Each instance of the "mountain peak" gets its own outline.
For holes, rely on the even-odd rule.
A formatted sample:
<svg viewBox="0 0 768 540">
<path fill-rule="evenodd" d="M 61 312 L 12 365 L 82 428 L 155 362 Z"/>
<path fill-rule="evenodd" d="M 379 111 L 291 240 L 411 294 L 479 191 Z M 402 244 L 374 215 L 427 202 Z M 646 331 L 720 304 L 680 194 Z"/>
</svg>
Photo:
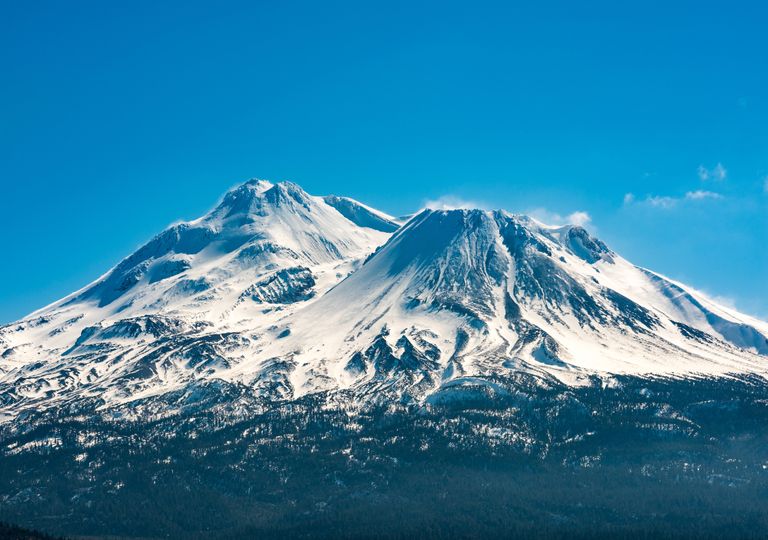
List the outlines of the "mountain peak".
<svg viewBox="0 0 768 540">
<path fill-rule="evenodd" d="M 256 178 L 252 178 L 240 185 L 243 186 L 247 186 L 259 192 L 265 191 L 273 187 L 274 183 L 270 181 L 263 179 Z"/>
<path fill-rule="evenodd" d="M 200 219 L 176 224 L 163 231 L 122 261 L 105 276 L 68 300 L 68 304 L 92 300 L 101 308 L 126 309 L 133 305 L 136 295 L 148 296 L 147 287 L 155 289 L 174 283 L 178 286 L 166 294 L 159 290 L 151 296 L 179 296 L 199 294 L 203 288 L 243 271 L 257 271 L 259 265 L 277 265 L 277 261 L 307 264 L 325 261 L 342 261 L 367 255 L 383 239 L 380 235 L 383 228 L 368 231 L 365 224 L 351 223 L 335 209 L 324 204 L 322 198 L 310 196 L 297 184 L 287 181 L 274 183 L 259 179 L 251 179 L 227 192 L 217 207 Z M 215 271 L 216 277 L 201 275 L 195 268 L 216 260 L 221 261 Z"/>
<path fill-rule="evenodd" d="M 297 204 L 307 208 L 314 203 L 310 195 L 303 190 L 299 185 L 289 181 L 282 181 L 275 184 L 270 188 L 264 192 L 264 199 L 274 206 L 286 205 L 284 204 L 293 205 Z"/>
<path fill-rule="evenodd" d="M 297 204 L 307 208 L 313 203 L 310 196 L 298 185 L 289 181 L 283 181 L 275 183 L 259 179 L 252 179 L 227 192 L 222 201 L 211 214 L 215 216 L 222 216 L 226 218 L 239 214 L 263 214 L 265 206 L 276 207 Z"/>
</svg>

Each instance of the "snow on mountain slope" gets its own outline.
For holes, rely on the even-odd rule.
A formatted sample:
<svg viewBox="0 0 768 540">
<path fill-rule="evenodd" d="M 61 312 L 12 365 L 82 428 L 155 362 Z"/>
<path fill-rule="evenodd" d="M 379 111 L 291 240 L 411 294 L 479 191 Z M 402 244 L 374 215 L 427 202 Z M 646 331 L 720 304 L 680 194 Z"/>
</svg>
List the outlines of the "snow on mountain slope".
<svg viewBox="0 0 768 540">
<path fill-rule="evenodd" d="M 218 206 L 198 220 L 177 224 L 159 234 L 94 283 L 12 325 L 1 328 L 0 400 L 11 409 L 42 402 L 93 397 L 107 402 L 167 391 L 202 377 L 210 377 L 244 359 L 258 356 L 258 341 L 278 332 L 269 329 L 274 319 L 304 303 L 310 303 L 360 264 L 361 260 L 387 239 L 388 233 L 355 225 L 320 197 L 312 197 L 291 182 L 275 183 L 253 180 L 228 192 Z M 247 332 L 252 327 L 265 327 L 263 336 Z"/>
<path fill-rule="evenodd" d="M 220 379 L 241 385 L 266 400 L 287 399 L 318 391 L 353 388 L 362 399 L 387 400 L 394 394 L 403 399 L 440 401 L 466 387 L 492 387 L 495 379 L 522 371 L 555 377 L 572 384 L 621 373 L 655 376 L 702 376 L 768 372 L 768 325 L 720 306 L 687 287 L 629 263 L 578 226 L 549 227 L 524 216 L 476 210 L 424 210 L 402 226 L 394 218 L 345 197 L 311 197 L 294 184 L 251 181 L 229 192 L 215 209 L 198 220 L 171 226 L 90 286 L 0 331 L 0 414 L 10 418 L 28 409 L 82 405 L 104 407 Z"/>
<path fill-rule="evenodd" d="M 360 226 L 391 233 L 396 230 L 405 222 L 349 198 L 331 195 L 323 198 L 326 203 L 335 208 L 352 222 Z"/>
<path fill-rule="evenodd" d="M 768 373 L 766 334 L 712 305 L 705 309 L 694 293 L 684 292 L 691 299 L 669 298 L 668 290 L 678 285 L 628 263 L 580 227 L 547 228 L 528 218 L 500 212 L 455 210 L 422 212 L 398 232 L 357 271 L 291 320 L 296 329 L 284 345 L 300 351 L 302 344 L 314 344 L 297 357 L 316 368 L 322 364 L 330 377 L 349 385 L 392 383 L 421 386 L 424 394 L 439 391 L 441 386 L 478 382 L 477 377 L 504 376 L 516 369 L 547 373 L 574 384 L 594 373 L 625 373 L 655 375 L 724 374 L 735 372 Z M 697 313 L 679 308 L 685 301 L 685 307 L 702 306 Z M 301 381 L 311 381 L 311 373 L 296 376 Z"/>
</svg>

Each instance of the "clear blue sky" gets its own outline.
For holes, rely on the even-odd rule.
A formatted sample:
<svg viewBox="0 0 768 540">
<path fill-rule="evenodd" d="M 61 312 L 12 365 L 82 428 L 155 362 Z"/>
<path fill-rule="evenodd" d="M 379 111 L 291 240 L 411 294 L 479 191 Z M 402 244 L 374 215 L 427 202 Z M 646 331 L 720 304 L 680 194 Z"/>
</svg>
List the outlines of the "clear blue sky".
<svg viewBox="0 0 768 540">
<path fill-rule="evenodd" d="M 555 218 L 587 211 L 596 234 L 627 258 L 733 302 L 742 310 L 768 318 L 768 49 L 765 27 L 768 11 L 764 2 L 528 2 L 536 7 L 512 7 L 513 2 L 79 2 L 0 1 L 0 197 L 0 321 L 11 321 L 93 280 L 172 221 L 197 217 L 210 208 L 228 187 L 252 177 L 293 180 L 313 194 L 346 194 L 396 215 L 411 212 L 428 201 L 449 197 Z"/>
</svg>

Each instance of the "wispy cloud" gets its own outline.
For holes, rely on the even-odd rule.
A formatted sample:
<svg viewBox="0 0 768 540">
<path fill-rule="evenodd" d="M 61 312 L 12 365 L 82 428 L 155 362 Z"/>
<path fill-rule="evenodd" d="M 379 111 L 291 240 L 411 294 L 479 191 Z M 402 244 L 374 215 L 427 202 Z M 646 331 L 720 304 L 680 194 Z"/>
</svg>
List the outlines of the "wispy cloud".
<svg viewBox="0 0 768 540">
<path fill-rule="evenodd" d="M 763 180 L 763 190 L 765 194 L 768 194 L 768 176 L 766 176 Z"/>
<path fill-rule="evenodd" d="M 565 215 L 555 212 L 550 211 L 544 208 L 536 208 L 526 212 L 526 214 L 543 223 L 549 225 L 561 225 L 570 224 L 580 226 L 594 230 L 596 229 L 592 223 L 592 219 L 588 212 L 580 210 Z"/>
<path fill-rule="evenodd" d="M 698 166 L 697 173 L 701 181 L 713 180 L 720 181 L 726 180 L 727 176 L 727 170 L 719 161 L 713 169 L 709 169 L 702 165 Z"/>
<path fill-rule="evenodd" d="M 706 290 L 695 288 L 689 285 L 686 287 L 696 294 L 723 307 L 737 311 L 741 311 L 737 305 L 737 302 L 735 298 L 731 296 L 721 295 L 711 293 Z"/>
<path fill-rule="evenodd" d="M 736 303 L 736 299 L 730 296 L 718 295 L 703 294 L 714 302 L 724 307 L 729 308 L 735 310 L 739 309 Z"/>
<path fill-rule="evenodd" d="M 576 211 L 566 216 L 566 222 L 576 225 L 585 227 L 591 224 L 592 220 L 591 216 L 585 211 Z"/>
<path fill-rule="evenodd" d="M 444 195 L 436 199 L 425 201 L 424 208 L 435 210 L 475 209 L 488 209 L 488 205 L 485 204 L 478 201 L 466 200 L 460 197 L 452 195 Z"/>
<path fill-rule="evenodd" d="M 722 194 L 710 191 L 702 190 L 688 191 L 684 196 L 679 197 L 655 195 L 650 195 L 642 199 L 637 199 L 634 194 L 628 193 L 624 195 L 623 202 L 626 207 L 635 204 L 640 204 L 662 209 L 672 209 L 685 202 L 691 202 L 709 200 L 717 200 L 725 198 Z"/>
<path fill-rule="evenodd" d="M 724 198 L 723 195 L 718 193 L 704 190 L 698 190 L 694 191 L 690 191 L 686 193 L 684 198 L 687 200 L 694 200 L 715 199 L 715 200 Z"/>
<path fill-rule="evenodd" d="M 653 207 L 667 209 L 674 208 L 680 200 L 680 199 L 668 196 L 648 196 L 643 202 Z"/>
</svg>

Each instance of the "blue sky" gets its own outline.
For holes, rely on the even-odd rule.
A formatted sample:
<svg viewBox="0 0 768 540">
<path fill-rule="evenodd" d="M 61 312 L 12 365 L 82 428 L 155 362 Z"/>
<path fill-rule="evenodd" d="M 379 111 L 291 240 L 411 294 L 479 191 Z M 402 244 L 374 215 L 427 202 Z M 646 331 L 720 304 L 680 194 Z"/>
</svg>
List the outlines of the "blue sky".
<svg viewBox="0 0 768 540">
<path fill-rule="evenodd" d="M 761 2 L 536 2 L 534 6 L 478 2 L 14 2 L 0 2 L 0 223 L 3 263 L 0 267 L 0 321 L 11 321 L 88 283 L 174 220 L 195 218 L 210 208 L 228 187 L 252 177 L 293 180 L 313 194 L 346 194 L 396 215 L 410 212 L 430 201 L 470 201 L 486 207 L 533 213 L 546 219 L 586 221 L 599 237 L 630 260 L 686 282 L 747 312 L 768 318 L 768 43 L 764 36 L 768 10 Z"/>
</svg>

